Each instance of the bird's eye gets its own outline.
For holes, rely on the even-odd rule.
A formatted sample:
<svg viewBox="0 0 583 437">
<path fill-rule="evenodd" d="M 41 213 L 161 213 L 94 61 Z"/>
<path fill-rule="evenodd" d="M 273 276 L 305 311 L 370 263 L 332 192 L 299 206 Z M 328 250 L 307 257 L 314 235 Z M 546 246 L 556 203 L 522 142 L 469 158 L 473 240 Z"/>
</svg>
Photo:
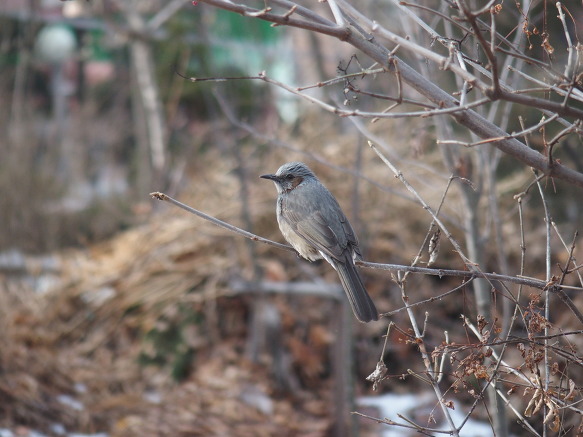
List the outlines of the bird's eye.
<svg viewBox="0 0 583 437">
<path fill-rule="evenodd" d="M 286 179 L 289 180 L 291 180 L 295 177 L 291 174 L 287 174 L 289 175 L 286 175 Z"/>
</svg>

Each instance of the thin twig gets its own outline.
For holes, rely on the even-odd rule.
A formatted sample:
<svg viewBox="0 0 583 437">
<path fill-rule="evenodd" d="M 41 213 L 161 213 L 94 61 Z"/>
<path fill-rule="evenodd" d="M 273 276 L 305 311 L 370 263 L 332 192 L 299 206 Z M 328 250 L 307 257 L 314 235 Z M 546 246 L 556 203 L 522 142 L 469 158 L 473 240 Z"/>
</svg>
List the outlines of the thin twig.
<svg viewBox="0 0 583 437">
<path fill-rule="evenodd" d="M 417 192 L 408 182 L 403 175 L 375 145 L 370 141 L 368 141 L 370 147 L 390 169 L 401 182 L 415 197 L 425 210 L 429 212 L 435 223 L 440 227 L 444 234 L 452 244 L 454 248 L 464 263 L 471 270 L 477 270 L 475 264 L 467 258 L 467 257 L 463 252 L 459 244 L 445 225 L 432 209 L 421 197 Z"/>
<path fill-rule="evenodd" d="M 168 202 L 186 211 L 196 215 L 218 226 L 255 241 L 270 245 L 279 249 L 295 252 L 295 250 L 290 246 L 275 242 L 265 238 L 261 237 L 218 219 L 202 212 L 182 203 L 163 193 L 159 192 L 153 192 L 149 195 L 155 199 Z"/>
<path fill-rule="evenodd" d="M 534 132 L 538 130 L 542 127 L 557 119 L 559 117 L 558 114 L 554 114 L 547 119 L 543 116 L 541 120 L 538 124 L 522 130 L 522 131 L 501 137 L 491 138 L 484 139 L 479 141 L 470 143 L 458 141 L 450 140 L 438 140 L 437 143 L 440 144 L 456 144 L 461 145 L 465 147 L 473 147 L 479 145 L 495 142 L 505 139 L 517 138 L 529 133 Z"/>
<path fill-rule="evenodd" d="M 548 210 L 546 198 L 540 182 L 537 182 L 537 184 L 543 205 L 546 236 L 546 248 L 545 252 L 546 266 L 546 278 L 550 283 L 551 277 L 551 218 Z M 551 374 L 550 363 L 550 359 L 548 349 L 548 339 L 544 339 L 544 366 L 545 370 L 544 391 L 547 392 L 549 387 Z M 546 320 L 550 322 L 550 291 L 548 286 L 545 290 L 544 306 L 545 304 L 544 315 Z M 549 336 L 549 329 L 548 324 L 545 324 L 544 329 L 544 335 Z M 546 424 L 542 431 L 546 434 Z M 546 404 L 544 408 L 546 409 Z"/>
<path fill-rule="evenodd" d="M 570 257 L 572 264 L 573 262 L 573 268 L 569 270 L 572 272 L 575 271 L 577 274 L 579 282 L 583 287 L 583 278 L 579 270 L 581 269 L 581 265 L 577 266 L 576 259 L 573 254 L 573 251 L 570 250 L 562 236 L 557 228 L 556 224 L 554 221 L 551 223 L 556 234 L 560 240 L 564 248 L 571 254 Z M 575 232 L 575 237 L 579 235 L 577 229 Z"/>
</svg>

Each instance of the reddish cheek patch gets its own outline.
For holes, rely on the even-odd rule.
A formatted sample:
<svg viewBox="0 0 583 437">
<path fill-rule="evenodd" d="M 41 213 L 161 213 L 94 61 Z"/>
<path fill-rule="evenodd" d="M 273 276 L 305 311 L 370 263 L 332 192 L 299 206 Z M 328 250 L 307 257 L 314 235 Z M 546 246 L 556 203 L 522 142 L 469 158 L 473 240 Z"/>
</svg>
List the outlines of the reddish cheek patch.
<svg viewBox="0 0 583 437">
<path fill-rule="evenodd" d="M 295 177 L 292 181 L 292 188 L 294 188 L 298 186 L 303 180 L 303 178 L 301 177 Z"/>
</svg>

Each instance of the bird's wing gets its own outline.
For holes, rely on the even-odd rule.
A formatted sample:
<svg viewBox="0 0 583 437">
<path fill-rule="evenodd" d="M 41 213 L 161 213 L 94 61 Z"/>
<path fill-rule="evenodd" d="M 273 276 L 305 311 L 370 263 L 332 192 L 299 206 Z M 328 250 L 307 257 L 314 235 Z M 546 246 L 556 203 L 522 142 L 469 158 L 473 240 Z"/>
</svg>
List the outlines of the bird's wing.
<svg viewBox="0 0 583 437">
<path fill-rule="evenodd" d="M 297 234 L 317 249 L 330 257 L 343 261 L 347 255 L 346 250 L 349 245 L 353 245 L 357 249 L 358 244 L 354 233 L 348 221 L 333 196 L 326 190 L 320 192 L 320 196 L 312 196 L 320 202 L 308 201 L 305 197 L 289 195 L 286 200 L 286 205 L 282 205 L 282 217 Z"/>
</svg>

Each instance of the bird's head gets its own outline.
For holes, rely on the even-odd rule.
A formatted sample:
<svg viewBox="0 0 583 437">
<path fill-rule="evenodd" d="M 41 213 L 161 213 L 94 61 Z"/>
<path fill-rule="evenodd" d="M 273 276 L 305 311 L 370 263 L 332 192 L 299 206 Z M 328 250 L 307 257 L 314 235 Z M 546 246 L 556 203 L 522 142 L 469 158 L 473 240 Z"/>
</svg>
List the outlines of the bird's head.
<svg viewBox="0 0 583 437">
<path fill-rule="evenodd" d="M 291 191 L 305 180 L 316 179 L 315 174 L 310 170 L 308 166 L 300 162 L 293 162 L 282 165 L 275 174 L 270 174 L 260 175 L 261 178 L 272 180 L 275 184 L 279 194 Z"/>
</svg>

